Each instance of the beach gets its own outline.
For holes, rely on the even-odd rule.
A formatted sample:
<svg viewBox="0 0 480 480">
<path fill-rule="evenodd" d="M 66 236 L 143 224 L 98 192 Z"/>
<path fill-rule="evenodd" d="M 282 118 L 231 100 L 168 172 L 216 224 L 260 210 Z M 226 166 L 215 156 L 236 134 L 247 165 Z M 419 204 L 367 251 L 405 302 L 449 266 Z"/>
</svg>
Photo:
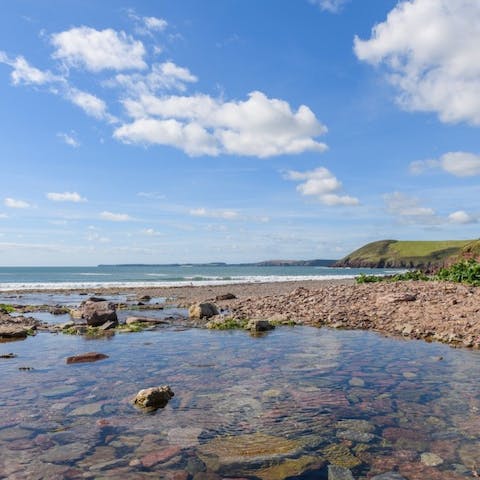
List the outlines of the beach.
<svg viewBox="0 0 480 480">
<path fill-rule="evenodd" d="M 36 293 L 45 299 L 44 306 L 22 306 L 26 316 L 37 308 L 45 308 L 51 295 L 75 296 L 86 300 L 90 296 L 129 299 L 123 308 L 136 304 L 142 298 L 161 298 L 169 308 L 187 309 L 193 304 L 201 302 L 211 302 L 217 305 L 221 314 L 216 320 L 221 323 L 222 319 L 271 319 L 274 323 L 293 324 L 335 328 L 372 330 L 384 334 L 402 336 L 406 338 L 438 341 L 456 346 L 480 348 L 480 288 L 445 282 L 386 282 L 358 285 L 351 279 L 334 280 L 311 280 L 288 282 L 244 283 L 240 284 L 134 288 L 97 288 L 93 291 L 66 290 L 16 291 L 4 293 L 4 301 L 13 304 L 25 297 Z M 148 311 L 148 302 L 141 307 Z M 3 323 L 9 319 L 4 314 Z M 22 322 L 20 317 L 15 322 Z"/>
</svg>

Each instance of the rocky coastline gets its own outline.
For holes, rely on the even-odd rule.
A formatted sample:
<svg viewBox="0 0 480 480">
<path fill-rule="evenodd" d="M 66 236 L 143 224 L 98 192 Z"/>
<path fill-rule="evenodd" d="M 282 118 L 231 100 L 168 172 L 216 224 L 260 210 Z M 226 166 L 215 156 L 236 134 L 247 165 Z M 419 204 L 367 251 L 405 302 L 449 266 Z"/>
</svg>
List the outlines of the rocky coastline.
<svg viewBox="0 0 480 480">
<path fill-rule="evenodd" d="M 429 341 L 438 341 L 456 346 L 480 349 L 480 288 L 446 282 L 428 282 L 414 281 L 355 285 L 353 280 L 315 281 L 242 284 L 214 286 L 192 286 L 132 289 L 119 292 L 113 289 L 102 289 L 88 294 L 103 295 L 113 295 L 126 294 L 135 299 L 164 298 L 166 307 L 188 308 L 199 302 L 211 302 L 217 306 L 220 313 L 212 318 L 217 325 L 234 320 L 242 324 L 252 319 L 270 320 L 275 324 L 304 325 L 335 328 L 372 330 L 384 334 Z M 22 338 L 43 325 L 28 316 L 29 307 L 22 306 L 19 311 L 24 315 L 13 317 L 6 313 L 0 314 L 0 335 L 3 331 L 7 337 Z M 11 292 L 9 296 L 13 305 L 26 292 Z M 137 307 L 149 309 L 159 307 L 139 301 Z M 63 294 L 78 294 L 78 291 L 62 291 Z M 198 327 L 206 324 L 198 321 L 191 325 Z"/>
</svg>

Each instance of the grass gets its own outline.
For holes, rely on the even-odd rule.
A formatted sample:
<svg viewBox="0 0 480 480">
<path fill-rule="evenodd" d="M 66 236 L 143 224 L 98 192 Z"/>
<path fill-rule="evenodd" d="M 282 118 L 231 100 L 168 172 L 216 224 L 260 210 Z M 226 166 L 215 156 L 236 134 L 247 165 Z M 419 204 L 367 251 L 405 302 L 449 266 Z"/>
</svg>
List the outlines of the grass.
<svg viewBox="0 0 480 480">
<path fill-rule="evenodd" d="M 13 306 L 6 304 L 0 304 L 0 312 L 3 313 L 7 313 L 7 314 L 11 313 L 15 311 L 15 309 Z"/>
<path fill-rule="evenodd" d="M 469 240 L 433 241 L 409 241 L 383 240 L 368 244 L 353 252 L 338 262 L 339 266 L 348 266 L 414 268 L 423 268 L 440 267 L 444 265 L 448 259 L 459 258 L 465 248 L 476 243 Z M 480 252 L 480 245 L 477 246 Z"/>
</svg>

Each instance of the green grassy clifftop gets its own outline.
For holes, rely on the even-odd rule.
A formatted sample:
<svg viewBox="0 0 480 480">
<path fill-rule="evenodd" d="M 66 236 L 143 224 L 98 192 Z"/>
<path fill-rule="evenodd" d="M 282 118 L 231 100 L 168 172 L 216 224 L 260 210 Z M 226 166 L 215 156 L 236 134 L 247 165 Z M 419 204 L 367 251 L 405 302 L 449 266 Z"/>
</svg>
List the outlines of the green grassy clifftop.
<svg viewBox="0 0 480 480">
<path fill-rule="evenodd" d="M 441 267 L 455 262 L 462 258 L 478 258 L 480 254 L 480 240 L 423 241 L 410 241 L 382 240 L 370 243 L 353 252 L 337 262 L 334 266 L 345 267 L 397 268 L 411 268 L 427 270 L 437 269 Z"/>
</svg>

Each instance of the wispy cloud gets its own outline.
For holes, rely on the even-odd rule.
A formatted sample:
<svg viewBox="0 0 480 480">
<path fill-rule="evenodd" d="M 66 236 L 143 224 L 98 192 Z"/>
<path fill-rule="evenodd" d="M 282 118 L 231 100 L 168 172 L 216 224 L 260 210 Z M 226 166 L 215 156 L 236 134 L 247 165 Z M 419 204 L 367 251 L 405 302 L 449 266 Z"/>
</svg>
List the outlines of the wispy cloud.
<svg viewBox="0 0 480 480">
<path fill-rule="evenodd" d="M 338 13 L 341 11 L 345 4 L 351 0 L 309 0 L 309 4 L 310 3 L 317 6 L 322 10 L 327 11 L 331 13 Z"/>
<path fill-rule="evenodd" d="M 33 206 L 29 203 L 23 200 L 11 198 L 12 197 L 8 197 L 4 199 L 4 204 L 6 207 L 18 209 L 24 209 L 32 207 Z"/>
<path fill-rule="evenodd" d="M 86 198 L 82 197 L 79 193 L 75 192 L 67 192 L 59 193 L 51 192 L 46 194 L 46 196 L 49 200 L 57 202 L 71 202 L 75 203 L 86 202 L 87 200 Z"/>
<path fill-rule="evenodd" d="M 81 143 L 77 140 L 74 133 L 73 132 L 69 134 L 60 132 L 58 134 L 57 132 L 57 137 L 61 139 L 65 144 L 70 146 L 74 148 L 76 148 L 80 147 Z"/>
<path fill-rule="evenodd" d="M 116 222 L 125 222 L 133 220 L 133 219 L 130 215 L 123 213 L 115 213 L 108 211 L 104 211 L 100 213 L 100 218 L 104 220 Z"/>
</svg>

